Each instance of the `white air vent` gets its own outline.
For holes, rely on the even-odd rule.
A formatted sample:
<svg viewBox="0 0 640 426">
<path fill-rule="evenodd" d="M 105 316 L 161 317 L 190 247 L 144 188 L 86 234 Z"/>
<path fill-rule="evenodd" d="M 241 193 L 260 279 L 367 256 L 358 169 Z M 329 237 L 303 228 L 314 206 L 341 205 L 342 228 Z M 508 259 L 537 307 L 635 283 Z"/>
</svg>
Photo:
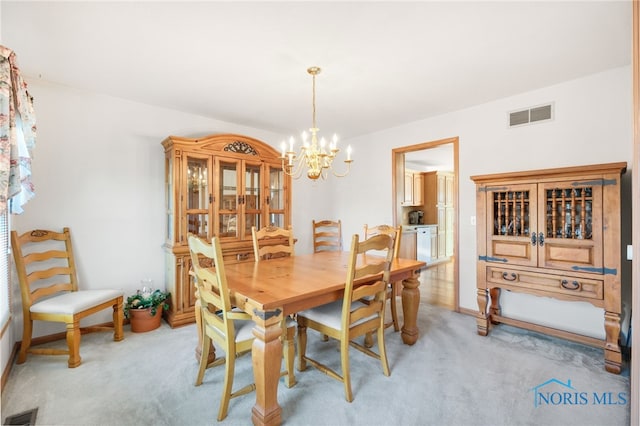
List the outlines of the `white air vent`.
<svg viewBox="0 0 640 426">
<path fill-rule="evenodd" d="M 513 127 L 522 125 L 551 120 L 553 119 L 553 103 L 549 103 L 549 104 L 537 106 L 522 110 L 514 111 L 508 113 L 509 127 Z"/>
</svg>

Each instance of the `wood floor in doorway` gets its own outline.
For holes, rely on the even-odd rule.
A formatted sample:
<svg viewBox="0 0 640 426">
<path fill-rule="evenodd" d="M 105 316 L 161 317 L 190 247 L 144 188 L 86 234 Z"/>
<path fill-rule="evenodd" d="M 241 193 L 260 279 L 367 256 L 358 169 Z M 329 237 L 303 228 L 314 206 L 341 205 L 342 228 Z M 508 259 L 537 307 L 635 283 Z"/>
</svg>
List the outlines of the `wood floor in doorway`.
<svg viewBox="0 0 640 426">
<path fill-rule="evenodd" d="M 434 265 L 422 270 L 419 277 L 420 283 L 420 287 L 421 299 L 427 303 L 444 307 L 451 310 L 454 310 L 454 275 L 455 259 L 451 261 Z"/>
</svg>

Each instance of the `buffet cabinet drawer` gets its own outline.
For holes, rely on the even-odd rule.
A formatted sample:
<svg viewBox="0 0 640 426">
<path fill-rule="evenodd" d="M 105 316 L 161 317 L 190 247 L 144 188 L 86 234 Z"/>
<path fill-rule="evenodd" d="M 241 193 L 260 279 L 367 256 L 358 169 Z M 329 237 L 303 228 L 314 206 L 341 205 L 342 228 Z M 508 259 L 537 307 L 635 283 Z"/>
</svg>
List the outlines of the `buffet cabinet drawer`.
<svg viewBox="0 0 640 426">
<path fill-rule="evenodd" d="M 517 270 L 492 267 L 487 267 L 487 282 L 496 284 L 500 287 L 519 289 L 538 294 L 541 292 L 547 292 L 568 295 L 585 298 L 603 300 L 603 280 L 588 279 L 561 275 L 547 274 Z"/>
</svg>

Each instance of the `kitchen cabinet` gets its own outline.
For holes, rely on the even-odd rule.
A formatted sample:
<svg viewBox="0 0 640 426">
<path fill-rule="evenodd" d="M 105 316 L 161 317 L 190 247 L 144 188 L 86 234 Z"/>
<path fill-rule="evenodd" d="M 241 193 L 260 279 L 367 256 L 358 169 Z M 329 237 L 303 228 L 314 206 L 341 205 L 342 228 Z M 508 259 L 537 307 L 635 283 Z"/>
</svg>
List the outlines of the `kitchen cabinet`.
<svg viewBox="0 0 640 426">
<path fill-rule="evenodd" d="M 423 199 L 424 223 L 437 224 L 437 250 L 433 251 L 433 258 L 445 258 L 453 255 L 454 237 L 453 239 L 455 214 L 454 199 L 454 173 L 446 171 L 433 171 L 423 173 L 423 178 L 424 194 Z"/>
<path fill-rule="evenodd" d="M 423 177 L 421 173 L 409 170 L 405 170 L 404 177 L 404 195 L 402 205 L 405 206 L 421 206 L 423 203 Z"/>
<path fill-rule="evenodd" d="M 208 241 L 214 236 L 219 237 L 225 262 L 253 261 L 252 226 L 259 228 L 271 224 L 285 228 L 291 224 L 290 200 L 291 196 L 291 178 L 283 172 L 278 151 L 262 141 L 241 135 L 223 134 L 194 139 L 170 136 L 162 142 L 165 153 L 165 281 L 166 289 L 171 292 L 170 308 L 166 315 L 167 321 L 173 327 L 195 321 L 195 292 L 189 275 L 191 261 L 187 240 L 188 233 L 194 234 Z"/>
<path fill-rule="evenodd" d="M 400 258 L 413 259 L 417 259 L 417 233 L 413 230 L 406 232 L 402 232 L 402 235 L 400 243 L 399 256 Z"/>
<path fill-rule="evenodd" d="M 604 348 L 605 367 L 608 372 L 620 373 L 622 360 L 619 343 L 621 312 L 620 179 L 626 168 L 626 162 L 586 166 L 477 176 L 471 178 L 476 184 L 477 231 L 477 298 L 479 310 L 477 321 L 478 334 L 486 336 L 492 323 L 505 323 Z M 501 289 L 554 298 L 564 301 L 587 302 L 604 310 L 604 328 L 606 335 L 605 341 L 567 331 L 502 316 L 499 298 Z"/>
</svg>

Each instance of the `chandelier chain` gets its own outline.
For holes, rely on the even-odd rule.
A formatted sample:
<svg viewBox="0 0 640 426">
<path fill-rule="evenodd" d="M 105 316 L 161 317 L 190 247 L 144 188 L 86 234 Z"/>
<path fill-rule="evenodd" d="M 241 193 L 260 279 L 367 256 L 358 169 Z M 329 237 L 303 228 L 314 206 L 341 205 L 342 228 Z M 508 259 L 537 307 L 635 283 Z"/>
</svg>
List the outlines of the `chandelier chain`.
<svg viewBox="0 0 640 426">
<path fill-rule="evenodd" d="M 316 74 L 314 73 L 311 75 L 313 76 L 312 91 L 313 95 L 312 96 L 312 103 L 313 107 L 312 110 L 312 122 L 313 128 L 316 128 L 316 78 Z"/>
</svg>

